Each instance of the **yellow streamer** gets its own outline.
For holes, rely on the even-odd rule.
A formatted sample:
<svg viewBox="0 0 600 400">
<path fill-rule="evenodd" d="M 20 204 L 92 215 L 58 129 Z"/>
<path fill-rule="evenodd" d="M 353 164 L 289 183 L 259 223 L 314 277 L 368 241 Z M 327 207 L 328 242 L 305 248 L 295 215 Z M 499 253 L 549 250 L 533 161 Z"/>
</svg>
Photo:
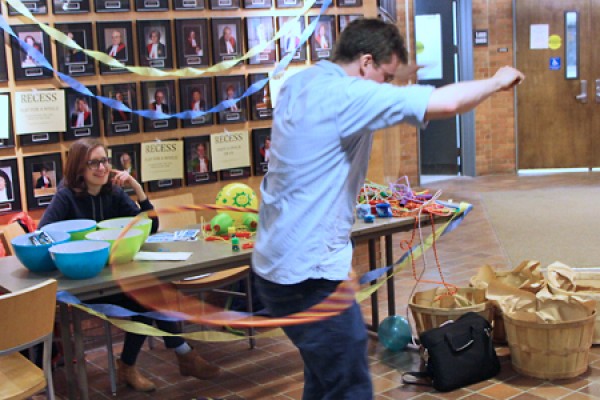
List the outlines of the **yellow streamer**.
<svg viewBox="0 0 600 400">
<path fill-rule="evenodd" d="M 85 54 L 98 61 L 112 67 L 125 69 L 137 75 L 152 77 L 167 77 L 171 76 L 182 77 L 195 77 L 210 73 L 222 72 L 233 67 L 239 63 L 258 54 L 285 34 L 291 30 L 292 25 L 310 9 L 317 0 L 306 0 L 303 8 L 289 21 L 275 34 L 271 40 L 265 43 L 255 46 L 242 56 L 236 59 L 224 61 L 205 69 L 186 67 L 182 69 L 172 70 L 163 70 L 150 67 L 128 66 L 100 51 L 85 49 L 83 48 L 73 40 L 60 31 L 39 21 L 24 5 L 20 0 L 5 0 L 10 5 L 24 17 L 34 22 L 53 39 L 58 42 L 69 48 L 84 52 Z"/>
</svg>

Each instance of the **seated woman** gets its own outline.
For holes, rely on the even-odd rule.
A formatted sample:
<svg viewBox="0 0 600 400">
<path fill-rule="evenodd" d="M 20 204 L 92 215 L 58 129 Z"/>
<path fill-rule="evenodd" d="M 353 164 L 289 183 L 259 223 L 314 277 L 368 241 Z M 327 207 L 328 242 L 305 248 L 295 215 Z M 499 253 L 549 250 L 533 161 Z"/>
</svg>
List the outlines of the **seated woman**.
<svg viewBox="0 0 600 400">
<path fill-rule="evenodd" d="M 120 217 L 133 216 L 153 208 L 140 183 L 125 171 L 112 170 L 106 149 L 101 142 L 88 138 L 78 140 L 72 144 L 69 150 L 62 183 L 39 223 L 39 227 L 58 221 L 73 219 L 92 219 L 97 221 Z M 141 374 L 135 366 L 136 360 L 146 336 L 126 333 L 122 353 L 117 363 L 119 383 L 125 383 L 139 391 L 155 391 L 155 385 Z M 210 379 L 216 377 L 220 371 L 218 367 L 207 362 L 180 337 L 164 337 L 165 347 L 174 349 L 178 360 L 180 373 L 184 376 L 193 376 L 200 379 Z M 137 312 L 149 311 L 134 300 L 122 294 L 96 300 L 95 302 L 116 304 Z M 173 333 L 181 333 L 177 323 L 156 320 L 157 326 L 162 330 Z M 123 185 L 128 185 L 134 190 L 139 206 L 122 190 Z M 132 319 L 151 325 L 153 320 L 145 317 L 135 317 Z M 152 232 L 156 232 L 158 228 L 158 219 L 153 217 Z M 110 179 L 111 171 L 115 176 Z"/>
</svg>

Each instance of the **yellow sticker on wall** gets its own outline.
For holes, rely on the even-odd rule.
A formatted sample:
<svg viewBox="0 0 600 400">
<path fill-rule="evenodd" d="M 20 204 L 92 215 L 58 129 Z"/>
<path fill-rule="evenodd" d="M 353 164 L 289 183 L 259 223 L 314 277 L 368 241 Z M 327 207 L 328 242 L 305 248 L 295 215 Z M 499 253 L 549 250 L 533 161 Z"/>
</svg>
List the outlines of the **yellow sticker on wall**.
<svg viewBox="0 0 600 400">
<path fill-rule="evenodd" d="M 550 49 L 555 50 L 559 49 L 561 47 L 562 41 L 561 37 L 559 35 L 553 34 L 555 35 L 550 35 L 549 38 L 548 44 Z"/>
</svg>

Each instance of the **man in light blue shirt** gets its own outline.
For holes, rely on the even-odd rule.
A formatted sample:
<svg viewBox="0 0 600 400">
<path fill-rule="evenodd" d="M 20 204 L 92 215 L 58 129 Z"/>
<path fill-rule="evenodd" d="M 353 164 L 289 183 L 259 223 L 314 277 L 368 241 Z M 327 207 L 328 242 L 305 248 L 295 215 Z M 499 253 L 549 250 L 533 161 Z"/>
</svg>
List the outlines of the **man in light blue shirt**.
<svg viewBox="0 0 600 400">
<path fill-rule="evenodd" d="M 257 276 L 256 286 L 261 300 L 271 315 L 279 316 L 302 311 L 320 302 L 335 290 L 339 283 L 348 278 L 351 266 L 352 250 L 350 235 L 357 195 L 366 175 L 374 131 L 404 122 L 417 125 L 431 119 L 446 118 L 469 110 L 497 91 L 510 88 L 523 79 L 523 74 L 510 67 L 501 68 L 491 79 L 464 82 L 439 88 L 416 85 L 400 87 L 387 83 L 394 79 L 401 64 L 403 73 L 414 74 L 419 67 L 405 65 L 408 61 L 403 39 L 395 26 L 376 19 L 360 19 L 348 24 L 334 50 L 333 62 L 324 61 L 288 79 L 281 90 L 273 118 L 269 170 L 261 185 L 260 221 L 253 256 L 253 269 Z M 323 321 L 285 328 L 285 332 L 299 349 L 305 364 L 305 383 L 303 400 L 373 399 L 366 351 L 367 335 L 359 307 L 356 303 L 338 316 Z"/>
</svg>

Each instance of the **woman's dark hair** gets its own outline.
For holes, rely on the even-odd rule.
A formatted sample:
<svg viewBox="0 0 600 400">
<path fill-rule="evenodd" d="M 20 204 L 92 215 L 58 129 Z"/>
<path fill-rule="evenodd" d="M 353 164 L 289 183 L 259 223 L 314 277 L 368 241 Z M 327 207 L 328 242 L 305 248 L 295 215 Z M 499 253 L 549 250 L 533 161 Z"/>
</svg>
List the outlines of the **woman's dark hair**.
<svg viewBox="0 0 600 400">
<path fill-rule="evenodd" d="M 99 147 L 106 148 L 101 142 L 95 139 L 83 138 L 74 142 L 69 149 L 63 179 L 63 186 L 67 187 L 74 191 L 77 196 L 86 196 L 88 188 L 83 175 L 87 167 L 87 163 L 90 153 L 95 149 Z M 112 184 L 110 180 L 101 188 L 101 193 L 108 193 L 112 191 Z"/>
<path fill-rule="evenodd" d="M 372 55 L 374 63 L 378 65 L 391 61 L 392 55 L 395 54 L 402 63 L 406 64 L 408 61 L 407 52 L 403 38 L 395 25 L 372 18 L 364 18 L 352 21 L 343 31 L 335 47 L 332 61 L 345 64 L 353 62 L 364 54 L 368 54 Z"/>
</svg>

